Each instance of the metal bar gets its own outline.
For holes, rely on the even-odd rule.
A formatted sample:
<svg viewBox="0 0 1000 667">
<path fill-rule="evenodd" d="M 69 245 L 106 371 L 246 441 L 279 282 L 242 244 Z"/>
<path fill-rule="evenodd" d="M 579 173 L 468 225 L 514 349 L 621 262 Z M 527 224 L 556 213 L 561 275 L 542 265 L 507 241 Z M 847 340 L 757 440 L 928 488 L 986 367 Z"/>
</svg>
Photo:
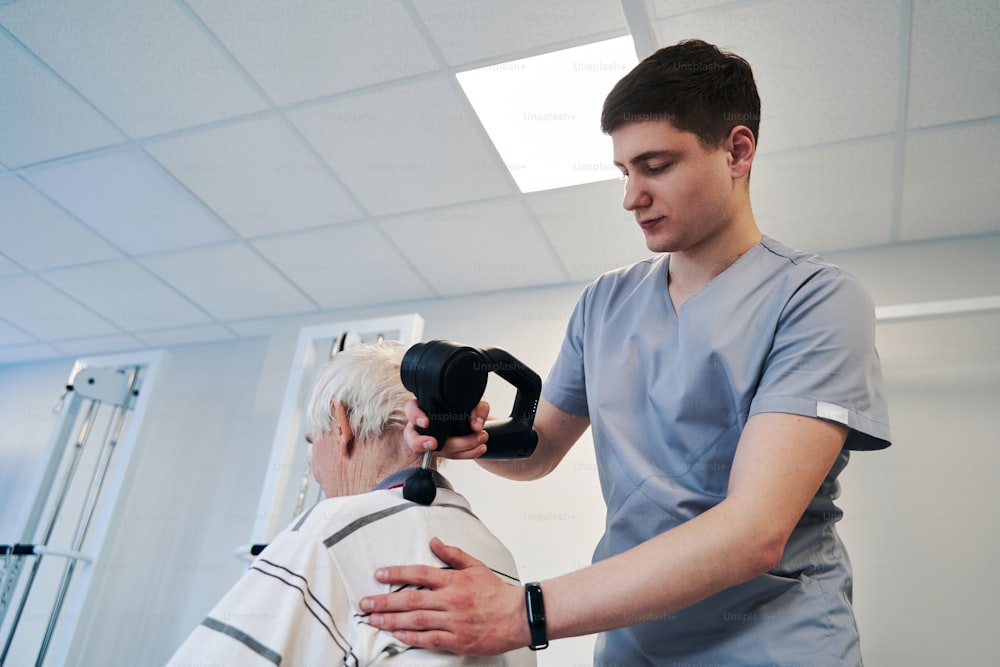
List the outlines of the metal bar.
<svg viewBox="0 0 1000 667">
<path fill-rule="evenodd" d="M 653 26 L 645 0 L 621 0 L 620 3 L 630 32 L 633 40 L 637 58 L 641 61 L 657 50 L 658 46 L 656 32 Z"/>
<path fill-rule="evenodd" d="M 92 399 L 89 408 L 81 425 L 69 464 L 64 475 L 58 497 L 51 513 L 43 536 L 39 544 L 46 545 L 51 537 L 72 483 L 77 471 L 82 451 L 89 439 L 94 418 L 101 402 Z M 42 559 L 42 554 L 38 552 L 30 570 L 0 656 L 0 666 L 5 662 L 31 590 L 39 570 Z"/>
<path fill-rule="evenodd" d="M 121 404 L 116 407 L 116 422 L 110 438 L 102 449 L 99 463 L 91 482 L 81 521 L 78 525 L 72 548 L 73 551 L 79 551 L 82 547 L 99 499 L 115 448 L 132 402 L 132 397 L 138 378 L 140 367 L 136 366 L 132 371 L 125 396 Z M 41 667 L 68 591 L 77 561 L 73 559 L 67 563 L 36 661 L 36 667 Z"/>
<path fill-rule="evenodd" d="M 31 544 L 15 544 L 13 545 L 0 545 L 0 554 L 18 558 L 29 556 L 51 555 L 90 562 L 94 560 L 93 556 L 82 552 Z"/>
<path fill-rule="evenodd" d="M 55 486 L 56 476 L 64 466 L 65 453 L 68 443 L 72 442 L 83 397 L 69 385 L 54 410 L 62 413 L 58 423 L 58 430 L 51 436 L 45 454 L 43 470 L 33 490 L 34 499 L 24 520 L 20 543 L 36 543 L 43 514 L 50 504 L 51 491 Z M 22 558 L 13 561 L 6 562 L 0 577 L 0 625 L 4 621 L 17 586 L 24 562 Z M 66 396 L 71 394 L 69 406 L 65 405 Z"/>
</svg>

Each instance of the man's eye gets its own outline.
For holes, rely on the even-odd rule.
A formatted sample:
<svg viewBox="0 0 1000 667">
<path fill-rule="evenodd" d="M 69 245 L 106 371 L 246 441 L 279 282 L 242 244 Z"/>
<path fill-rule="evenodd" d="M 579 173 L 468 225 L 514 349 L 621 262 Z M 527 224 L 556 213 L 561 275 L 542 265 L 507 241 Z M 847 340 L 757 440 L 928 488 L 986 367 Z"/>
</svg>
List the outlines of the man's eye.
<svg viewBox="0 0 1000 667">
<path fill-rule="evenodd" d="M 673 163 L 662 163 L 664 164 L 646 165 L 646 172 L 651 174 L 655 174 L 660 173 L 668 169 Z"/>
</svg>

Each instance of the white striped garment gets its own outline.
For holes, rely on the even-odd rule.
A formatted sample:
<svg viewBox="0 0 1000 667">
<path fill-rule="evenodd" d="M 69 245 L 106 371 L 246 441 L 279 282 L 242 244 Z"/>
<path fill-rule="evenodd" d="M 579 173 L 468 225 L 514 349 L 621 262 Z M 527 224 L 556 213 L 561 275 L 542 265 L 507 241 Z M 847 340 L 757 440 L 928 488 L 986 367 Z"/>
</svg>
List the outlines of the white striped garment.
<svg viewBox="0 0 1000 667">
<path fill-rule="evenodd" d="M 390 633 L 371 628 L 356 603 L 365 595 L 389 592 L 389 587 L 373 579 L 376 567 L 393 564 L 444 565 L 429 549 L 429 540 L 435 536 L 481 560 L 511 585 L 519 584 L 512 554 L 472 513 L 465 498 L 448 488 L 439 488 L 432 506 L 423 506 L 404 500 L 399 487 L 321 501 L 278 535 L 182 645 L 168 663 L 170 667 L 201 665 L 283 666 L 330 665 L 485 665 L 535 666 L 535 657 L 527 648 L 497 657 L 464 657 L 409 647 L 394 639 Z"/>
</svg>

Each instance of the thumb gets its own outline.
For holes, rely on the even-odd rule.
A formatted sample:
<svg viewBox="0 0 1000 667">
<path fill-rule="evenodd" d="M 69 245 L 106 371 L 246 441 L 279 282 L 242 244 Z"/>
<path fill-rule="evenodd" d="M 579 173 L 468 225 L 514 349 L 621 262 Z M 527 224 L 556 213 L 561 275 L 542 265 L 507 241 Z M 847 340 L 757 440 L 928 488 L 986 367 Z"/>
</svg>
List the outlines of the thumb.
<svg viewBox="0 0 1000 667">
<path fill-rule="evenodd" d="M 478 565 L 483 565 L 480 561 L 466 553 L 462 549 L 444 544 L 439 538 L 433 537 L 430 543 L 430 547 L 433 553 L 439 558 L 454 569 L 459 570 L 466 569 Z"/>
</svg>

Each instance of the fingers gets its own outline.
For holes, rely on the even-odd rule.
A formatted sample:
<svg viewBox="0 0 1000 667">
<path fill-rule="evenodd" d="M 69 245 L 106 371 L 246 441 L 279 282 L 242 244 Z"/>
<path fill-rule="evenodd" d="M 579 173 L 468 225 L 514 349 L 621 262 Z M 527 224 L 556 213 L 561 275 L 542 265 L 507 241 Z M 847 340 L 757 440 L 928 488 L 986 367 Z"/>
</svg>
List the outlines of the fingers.
<svg viewBox="0 0 1000 667">
<path fill-rule="evenodd" d="M 423 565 L 404 565 L 378 568 L 375 572 L 375 578 L 382 583 L 391 584 L 407 584 L 417 587 L 422 587 L 432 589 L 439 588 L 448 583 L 450 572 L 440 568 Z"/>
<path fill-rule="evenodd" d="M 372 627 L 392 632 L 395 637 L 410 646 L 442 650 L 465 655 L 496 655 L 526 644 L 523 605 L 523 591 L 519 587 L 506 584 L 482 563 L 459 548 L 445 544 L 435 537 L 430 544 L 433 553 L 452 569 L 443 569 L 427 566 L 401 566 L 383 567 L 376 570 L 376 580 L 389 585 L 405 584 L 412 587 L 394 593 L 366 596 L 359 601 L 360 609 L 368 614 L 365 621 Z"/>
<path fill-rule="evenodd" d="M 482 431 L 489 416 L 490 408 L 489 404 L 485 401 L 481 401 L 472 409 L 470 417 L 470 424 L 474 432 Z"/>
<path fill-rule="evenodd" d="M 420 427 L 427 427 L 429 424 L 429 420 L 426 414 L 420 409 L 416 399 L 409 399 L 404 406 L 404 413 L 411 424 L 415 424 Z"/>
<path fill-rule="evenodd" d="M 487 449 L 486 443 L 489 436 L 483 429 L 489 415 L 489 403 L 482 401 L 470 412 L 470 425 L 473 431 L 470 435 L 449 438 L 442 450 L 435 455 L 453 459 L 475 459 L 486 453 Z M 437 449 L 437 443 L 434 437 L 419 432 L 417 428 L 426 428 L 430 423 L 427 415 L 419 407 L 416 400 L 410 399 L 403 408 L 409 422 L 404 429 L 404 440 L 408 447 L 417 454 Z"/>
<path fill-rule="evenodd" d="M 411 399 L 404 404 L 404 413 L 409 421 L 404 429 L 404 440 L 408 447 L 417 454 L 436 449 L 437 444 L 434 438 L 418 432 L 416 427 L 425 428 L 430 424 L 427 416 L 419 407 L 416 399 Z"/>
<path fill-rule="evenodd" d="M 460 548 L 451 546 L 444 544 L 439 538 L 433 537 L 430 543 L 430 548 L 435 555 L 455 570 L 460 570 L 479 565 L 483 565 L 482 562 L 469 555 Z"/>
</svg>

